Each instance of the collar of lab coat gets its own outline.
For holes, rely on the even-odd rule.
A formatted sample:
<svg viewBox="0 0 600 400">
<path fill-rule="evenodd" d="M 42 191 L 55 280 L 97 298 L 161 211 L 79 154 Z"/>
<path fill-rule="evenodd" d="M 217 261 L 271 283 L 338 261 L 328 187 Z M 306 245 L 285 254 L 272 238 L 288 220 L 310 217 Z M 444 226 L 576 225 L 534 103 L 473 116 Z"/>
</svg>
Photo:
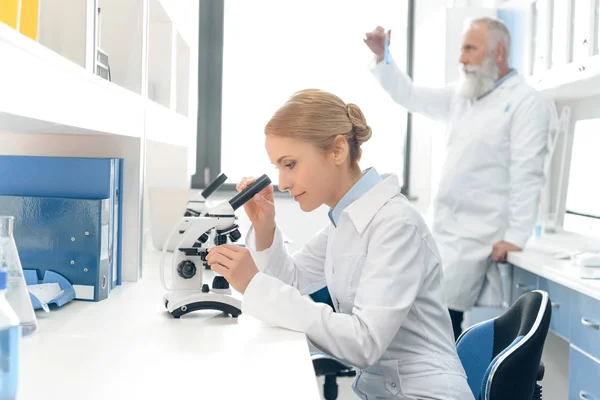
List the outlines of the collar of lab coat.
<svg viewBox="0 0 600 400">
<path fill-rule="evenodd" d="M 392 198 L 401 194 L 401 188 L 396 174 L 387 174 L 382 176 L 383 180 L 369 190 L 347 207 L 342 213 L 347 215 L 353 223 L 359 234 L 361 234 L 379 210 Z"/>
<path fill-rule="evenodd" d="M 382 179 L 375 168 L 369 168 L 364 171 L 362 176 L 342 198 L 334 208 L 329 211 L 329 217 L 334 227 L 337 227 L 338 222 L 343 210 L 380 182 Z"/>
<path fill-rule="evenodd" d="M 500 89 L 504 89 L 511 88 L 523 81 L 523 79 L 521 75 L 517 73 L 517 71 L 512 68 L 507 75 L 500 79 L 496 81 L 494 88 L 477 98 L 477 101 L 481 100 L 496 90 Z"/>
</svg>

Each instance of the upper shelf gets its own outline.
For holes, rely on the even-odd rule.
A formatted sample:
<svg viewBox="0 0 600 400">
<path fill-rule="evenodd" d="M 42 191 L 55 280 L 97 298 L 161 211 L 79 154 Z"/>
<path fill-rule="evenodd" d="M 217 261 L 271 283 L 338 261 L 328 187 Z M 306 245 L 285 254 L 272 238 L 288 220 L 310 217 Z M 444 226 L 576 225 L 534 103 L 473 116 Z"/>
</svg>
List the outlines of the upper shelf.
<svg viewBox="0 0 600 400">
<path fill-rule="evenodd" d="M 3 60 L 0 64 L 0 85 L 2 92 L 0 99 L 0 129 L 3 131 L 35 133 L 67 133 L 114 134 L 135 137 L 143 137 L 144 105 L 140 96 L 124 88 L 106 81 L 42 45 L 19 33 L 7 25 L 0 23 L 0 52 Z"/>
<path fill-rule="evenodd" d="M 3 60 L 0 64 L 0 85 L 2 92 L 0 99 L 0 132 L 25 133 L 88 134 L 107 134 L 141 138 L 146 137 L 158 142 L 187 146 L 193 142 L 194 130 L 189 119 L 172 108 L 164 107 L 136 92 L 99 77 L 76 62 L 68 59 L 45 46 L 21 34 L 7 25 L 0 23 L 0 52 Z"/>
<path fill-rule="evenodd" d="M 584 61 L 576 62 L 556 67 L 537 75 L 528 77 L 528 83 L 545 95 L 557 102 L 561 102 L 600 95 L 600 55 L 595 55 Z"/>
</svg>

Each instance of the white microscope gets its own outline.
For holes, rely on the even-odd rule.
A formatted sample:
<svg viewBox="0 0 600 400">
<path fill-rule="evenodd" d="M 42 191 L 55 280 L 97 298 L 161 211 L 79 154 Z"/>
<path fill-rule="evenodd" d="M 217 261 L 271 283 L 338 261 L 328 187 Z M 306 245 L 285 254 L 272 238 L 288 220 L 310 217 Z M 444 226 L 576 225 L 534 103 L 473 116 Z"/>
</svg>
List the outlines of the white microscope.
<svg viewBox="0 0 600 400">
<path fill-rule="evenodd" d="M 198 217 L 203 215 L 207 212 L 209 205 L 207 201 L 209 196 L 213 194 L 228 178 L 225 174 L 221 173 L 218 177 L 205 188 L 199 195 L 192 199 L 188 200 L 185 211 L 183 215 L 185 217 Z M 182 238 L 187 228 L 184 223 L 178 230 L 178 234 L 168 237 L 166 241 L 168 251 L 174 251 Z"/>
<path fill-rule="evenodd" d="M 208 197 L 213 193 L 227 180 L 227 176 L 223 172 L 200 193 L 199 199 L 189 200 L 184 217 L 197 217 L 202 215 L 206 213 L 208 205 L 207 202 Z"/>
<path fill-rule="evenodd" d="M 223 276 L 215 275 L 211 286 L 203 282 L 204 267 L 210 269 L 206 262 L 207 248 L 229 242 L 235 242 L 241 238 L 236 221 L 235 211 L 243 205 L 271 183 L 268 175 L 263 175 L 245 189 L 229 200 L 207 209 L 204 215 L 195 217 L 184 217 L 171 233 L 167 241 L 168 244 L 173 235 L 177 234 L 181 235 L 181 239 L 177 245 L 170 265 L 172 284 L 168 285 L 165 279 L 167 245 L 162 250 L 160 275 L 163 286 L 167 291 L 163 299 L 164 304 L 168 311 L 173 317 L 178 318 L 193 311 L 206 309 L 219 310 L 237 318 L 241 313 L 241 300 L 233 296 L 228 282 Z"/>
</svg>

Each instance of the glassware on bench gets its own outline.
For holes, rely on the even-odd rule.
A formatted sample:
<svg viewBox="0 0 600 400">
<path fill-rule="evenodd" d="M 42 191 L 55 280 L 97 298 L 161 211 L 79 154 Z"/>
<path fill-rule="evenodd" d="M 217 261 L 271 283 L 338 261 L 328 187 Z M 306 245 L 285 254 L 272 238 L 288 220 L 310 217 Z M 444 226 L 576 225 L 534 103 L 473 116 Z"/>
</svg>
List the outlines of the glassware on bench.
<svg viewBox="0 0 600 400">
<path fill-rule="evenodd" d="M 14 226 L 14 217 L 10 216 L 0 216 L 0 270 L 7 271 L 6 298 L 16 313 L 19 318 L 22 329 L 23 336 L 29 335 L 37 330 L 37 321 L 26 284 L 22 267 L 13 234 Z"/>
</svg>

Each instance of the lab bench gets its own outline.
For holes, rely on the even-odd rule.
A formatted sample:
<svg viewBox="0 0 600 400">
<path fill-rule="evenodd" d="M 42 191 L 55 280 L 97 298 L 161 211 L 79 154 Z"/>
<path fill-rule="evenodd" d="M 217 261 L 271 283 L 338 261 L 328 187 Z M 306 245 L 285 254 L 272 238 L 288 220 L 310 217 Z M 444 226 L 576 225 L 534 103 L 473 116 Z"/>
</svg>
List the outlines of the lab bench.
<svg viewBox="0 0 600 400">
<path fill-rule="evenodd" d="M 528 291 L 538 289 L 548 291 L 551 302 L 552 314 L 550 326 L 551 331 L 569 343 L 569 366 L 568 387 L 569 399 L 600 399 L 600 280 L 580 279 L 579 268 L 568 260 L 558 259 L 556 255 L 567 252 L 600 250 L 600 241 L 565 232 L 561 232 L 531 240 L 522 252 L 509 253 L 508 260 L 513 267 L 511 300 L 515 301 L 519 296 Z"/>
<path fill-rule="evenodd" d="M 319 390 L 311 360 L 308 344 L 304 334 L 270 326 L 244 314 L 235 319 L 214 311 L 198 311 L 177 319 L 169 315 L 163 305 L 162 298 L 165 292 L 161 285 L 158 272 L 159 252 L 147 251 L 144 260 L 144 278 L 136 283 L 125 282 L 101 302 L 73 301 L 49 313 L 37 312 L 39 330 L 22 341 L 19 391 L 18 400 L 145 399 L 155 398 L 166 399 L 319 399 Z"/>
</svg>

